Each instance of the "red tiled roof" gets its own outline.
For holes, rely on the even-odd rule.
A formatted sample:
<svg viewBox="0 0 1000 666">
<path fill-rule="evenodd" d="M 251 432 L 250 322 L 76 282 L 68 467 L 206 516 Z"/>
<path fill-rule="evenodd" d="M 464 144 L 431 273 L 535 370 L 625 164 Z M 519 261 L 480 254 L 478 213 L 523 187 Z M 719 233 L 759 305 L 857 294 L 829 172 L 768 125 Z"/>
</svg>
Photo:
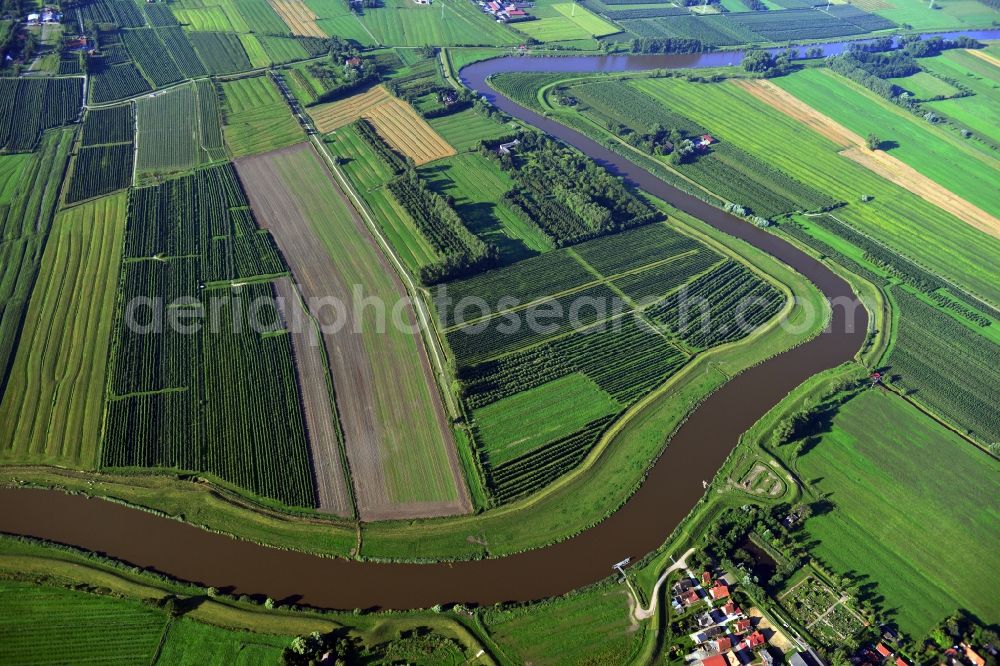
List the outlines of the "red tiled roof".
<svg viewBox="0 0 1000 666">
<path fill-rule="evenodd" d="M 766 639 L 760 631 L 756 631 L 748 636 L 747 641 L 750 648 L 754 648 L 766 644 Z"/>
<path fill-rule="evenodd" d="M 903 658 L 901 657 L 897 657 L 896 662 L 896 666 L 910 666 L 908 662 Z"/>
<path fill-rule="evenodd" d="M 731 601 L 727 603 L 722 607 L 723 612 L 724 612 L 728 615 L 734 614 L 735 610 L 736 610 L 736 606 L 734 602 Z"/>
<path fill-rule="evenodd" d="M 985 666 L 985 659 L 969 646 L 965 644 L 964 648 L 966 657 L 976 666 Z"/>
<path fill-rule="evenodd" d="M 750 629 L 751 623 L 750 619 L 742 619 L 735 622 L 736 631 L 741 633 Z"/>
<path fill-rule="evenodd" d="M 724 637 L 726 638 L 719 639 L 717 643 L 718 647 L 717 648 L 720 652 L 724 652 L 729 651 L 732 647 L 732 643 L 729 637 Z"/>
<path fill-rule="evenodd" d="M 711 575 L 708 571 L 702 573 L 701 579 L 703 584 L 708 585 L 711 581 Z"/>
<path fill-rule="evenodd" d="M 682 600 L 688 603 L 692 603 L 698 600 L 699 596 L 695 590 L 690 590 L 682 596 Z"/>
<path fill-rule="evenodd" d="M 702 666 L 729 666 L 729 662 L 724 655 L 719 654 L 708 658 L 701 661 Z"/>
<path fill-rule="evenodd" d="M 729 596 L 728 586 L 720 583 L 716 583 L 716 585 L 711 589 L 710 593 L 714 599 L 719 599 L 724 598 Z"/>
<path fill-rule="evenodd" d="M 876 652 L 878 652 L 881 656 L 886 657 L 890 656 L 892 653 L 886 646 L 880 642 L 876 647 Z"/>
</svg>

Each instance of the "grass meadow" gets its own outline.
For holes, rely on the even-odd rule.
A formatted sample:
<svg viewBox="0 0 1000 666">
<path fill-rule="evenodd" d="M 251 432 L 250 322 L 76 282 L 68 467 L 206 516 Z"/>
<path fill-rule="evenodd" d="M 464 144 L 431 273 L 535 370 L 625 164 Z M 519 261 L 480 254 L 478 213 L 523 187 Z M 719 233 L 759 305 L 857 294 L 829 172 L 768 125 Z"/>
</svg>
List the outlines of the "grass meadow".
<svg viewBox="0 0 1000 666">
<path fill-rule="evenodd" d="M 436 0 L 433 5 L 419 5 L 411 0 L 385 0 L 380 7 L 366 10 L 359 18 L 362 25 L 379 43 L 400 46 L 422 46 L 426 45 L 443 46 L 501 46 L 518 44 L 521 38 L 479 10 L 478 5 L 474 5 L 465 0 Z"/>
<path fill-rule="evenodd" d="M 833 419 L 832 427 L 798 459 L 798 472 L 834 503 L 835 510 L 811 518 L 806 525 L 809 536 L 817 542 L 813 552 L 835 570 L 855 572 L 869 582 L 901 629 L 916 639 L 923 636 L 935 624 L 958 608 L 965 608 L 987 621 L 1000 615 L 1000 603 L 990 586 L 984 584 L 1000 566 L 1000 554 L 988 541 L 1000 519 L 1000 509 L 994 499 L 1000 495 L 1000 464 L 894 395 L 870 390 L 847 403 Z"/>
<path fill-rule="evenodd" d="M 584 7 L 573 2 L 563 2 L 547 5 L 540 5 L 531 11 L 540 18 L 536 20 L 513 24 L 514 29 L 540 41 L 551 42 L 585 39 L 613 34 L 622 31 L 617 26 L 591 12 Z"/>
<path fill-rule="evenodd" d="M 905 77 L 887 79 L 902 88 L 919 100 L 926 100 L 938 96 L 952 96 L 960 91 L 947 82 L 925 71 Z"/>
<path fill-rule="evenodd" d="M 808 68 L 790 75 L 773 79 L 777 85 L 862 137 L 874 132 L 888 147 L 888 152 L 961 197 L 995 216 L 1000 216 L 1000 199 L 996 195 L 996 171 L 1000 166 L 1000 160 L 982 155 L 957 134 L 930 124 L 827 69 Z M 991 106 L 981 99 L 977 102 L 985 107 Z"/>
<path fill-rule="evenodd" d="M 600 664 L 607 666 L 631 663 L 642 644 L 647 625 L 631 625 L 629 618 L 628 592 L 624 586 L 609 587 L 603 586 L 592 590 L 542 604 L 510 609 L 495 608 L 486 610 L 483 615 L 483 623 L 487 632 L 498 645 L 511 663 L 533 664 L 539 666 L 554 664 Z"/>
<path fill-rule="evenodd" d="M 991 10 L 988 6 L 975 0 L 946 0 L 934 3 L 933 8 L 923 0 L 893 0 L 889 2 L 882 0 L 864 0 L 855 4 L 860 8 L 866 9 L 891 20 L 902 26 L 916 31 L 933 30 L 959 30 L 973 27 L 988 28 L 996 18 L 995 10 Z"/>
<path fill-rule="evenodd" d="M 0 408 L 0 441 L 5 442 L 0 458 L 16 462 L 28 462 L 92 468 L 96 463 L 103 413 L 108 352 L 122 250 L 126 201 L 124 193 L 76 206 L 57 215 L 45 249 L 7 386 Z"/>
<path fill-rule="evenodd" d="M 430 265 L 439 259 L 438 254 L 417 228 L 409 213 L 398 203 L 385 186 L 393 176 L 383 161 L 376 157 L 369 146 L 360 138 L 353 127 L 345 126 L 326 137 L 326 142 L 332 153 L 341 160 L 341 167 L 361 194 L 371 210 L 375 220 L 400 258 L 410 271 L 416 273 L 424 266 Z"/>
<path fill-rule="evenodd" d="M 674 110 L 704 125 L 723 141 L 730 142 L 819 190 L 848 203 L 836 212 L 837 217 L 890 244 L 904 254 L 941 274 L 950 276 L 994 303 L 1000 302 L 1000 289 L 990 268 L 1000 259 L 1000 241 L 975 230 L 916 195 L 885 180 L 837 153 L 840 147 L 816 133 L 806 130 L 800 122 L 781 114 L 732 83 L 699 84 L 664 78 L 636 80 L 632 84 Z M 864 205 L 858 199 L 863 193 L 875 198 Z"/>
<path fill-rule="evenodd" d="M 503 463 L 530 451 L 541 445 L 580 430 L 589 422 L 616 412 L 621 408 L 618 403 L 583 373 L 577 372 L 513 395 L 474 411 L 473 416 L 477 426 L 480 444 L 493 464 Z"/>
<path fill-rule="evenodd" d="M 460 155 L 438 161 L 424 167 L 421 172 L 429 181 L 434 189 L 443 194 L 454 198 L 456 210 L 467 227 L 483 240 L 494 243 L 500 250 L 503 261 L 513 261 L 552 249 L 552 244 L 538 227 L 522 219 L 501 202 L 502 196 L 514 186 L 510 178 L 493 163 L 477 153 Z"/>
<path fill-rule="evenodd" d="M 427 120 L 431 127 L 459 152 L 464 152 L 477 149 L 480 141 L 503 137 L 512 133 L 512 128 L 482 115 L 471 109 L 467 109 L 460 112 Z"/>
<path fill-rule="evenodd" d="M 935 58 L 921 59 L 921 65 L 932 72 L 956 80 L 973 91 L 974 96 L 928 103 L 929 107 L 996 143 L 1000 143 L 1000 68 L 989 62 L 962 50 L 950 50 Z"/>
<path fill-rule="evenodd" d="M 257 76 L 222 83 L 223 99 L 223 134 L 232 157 L 240 157 L 269 151 L 302 141 L 305 137 L 301 127 L 275 85 L 268 76 Z"/>
<path fill-rule="evenodd" d="M 135 600 L 126 600 L 22 582 L 2 580 L 0 584 L 0 595 L 5 600 L 0 609 L 0 662 L 25 666 L 63 662 L 118 664 L 127 665 L 152 662 L 167 623 L 167 614 L 162 610 L 150 608 Z"/>
</svg>

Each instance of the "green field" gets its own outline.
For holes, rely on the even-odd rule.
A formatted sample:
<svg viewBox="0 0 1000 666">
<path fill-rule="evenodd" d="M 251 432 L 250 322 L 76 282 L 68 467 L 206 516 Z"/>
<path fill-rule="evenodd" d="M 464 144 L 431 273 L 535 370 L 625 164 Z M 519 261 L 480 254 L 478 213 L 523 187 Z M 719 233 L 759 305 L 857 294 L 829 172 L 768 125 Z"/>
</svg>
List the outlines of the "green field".
<svg viewBox="0 0 1000 666">
<path fill-rule="evenodd" d="M 424 45 L 443 46 L 498 46 L 519 44 L 520 38 L 508 29 L 495 21 L 466 0 L 436 0 L 433 5 L 419 5 L 411 0 L 384 0 L 378 8 L 368 9 L 359 18 L 361 23 L 375 38 L 379 43 L 400 46 L 420 46 Z"/>
<path fill-rule="evenodd" d="M 986 4 L 973 0 L 943 0 L 934 4 L 932 9 L 924 0 L 892 0 L 892 2 L 875 2 L 872 11 L 900 25 L 917 31 L 930 30 L 957 30 L 975 27 L 989 28 L 997 18 L 996 11 L 989 8 Z"/>
<path fill-rule="evenodd" d="M 271 65 L 272 61 L 257 36 L 252 34 L 241 34 L 239 37 L 240 41 L 253 68 L 262 68 Z"/>
<path fill-rule="evenodd" d="M 937 57 L 920 60 L 921 66 L 936 74 L 954 79 L 974 92 L 974 96 L 928 103 L 929 107 L 995 143 L 1000 144 L 1000 79 L 1000 68 L 962 50 L 950 50 Z"/>
<path fill-rule="evenodd" d="M 954 134 L 929 124 L 913 114 L 901 109 L 829 70 L 812 68 L 774 79 L 779 86 L 861 136 L 874 133 L 884 142 L 891 142 L 890 154 L 928 176 L 954 193 L 995 216 L 1000 216 L 1000 199 L 996 195 L 996 176 L 1000 166 L 1000 160 L 986 157 L 968 146 L 968 142 Z"/>
<path fill-rule="evenodd" d="M 0 458 L 16 462 L 30 462 L 92 468 L 96 463 L 103 411 L 107 360 L 121 257 L 125 215 L 125 195 L 121 194 L 89 202 L 58 214 L 45 248 L 7 388 L 0 404 Z"/>
<path fill-rule="evenodd" d="M 5 212 L 15 193 L 18 181 L 26 165 L 31 159 L 31 153 L 18 153 L 20 154 L 0 155 L 0 211 Z M 5 216 L 0 212 L 0 218 Z"/>
<path fill-rule="evenodd" d="M 326 140 L 331 152 L 341 160 L 341 166 L 361 194 L 372 211 L 374 218 L 392 246 L 409 270 L 416 273 L 423 267 L 431 264 L 441 258 L 420 232 L 409 214 L 396 200 L 385 186 L 393 176 L 386 165 L 359 136 L 354 127 L 348 125 L 327 136 Z"/>
<path fill-rule="evenodd" d="M 919 100 L 931 99 L 937 96 L 951 97 L 960 91 L 947 82 L 927 72 L 916 72 L 918 73 L 905 77 L 887 79 L 907 91 L 915 98 Z M 922 60 L 922 64 L 926 64 L 926 60 Z"/>
<path fill-rule="evenodd" d="M 61 662 L 119 664 L 151 663 L 167 624 L 167 614 L 161 610 L 150 608 L 135 600 L 126 600 L 50 587 L 41 587 L 28 583 L 0 580 L 0 594 L 4 599 L 0 613 L 0 662 L 20 665 L 57 663 Z"/>
<path fill-rule="evenodd" d="M 544 604 L 506 610 L 498 608 L 485 610 L 482 621 L 487 632 L 512 663 L 533 664 L 537 666 L 559 664 L 599 664 L 606 666 L 630 664 L 643 640 L 645 625 L 634 627 L 629 624 L 627 590 L 622 587 L 604 587 Z"/>
<path fill-rule="evenodd" d="M 136 103 L 138 127 L 137 144 L 138 148 L 137 171 L 139 175 L 154 173 L 162 174 L 187 170 L 197 165 L 202 159 L 198 96 L 194 84 L 187 84 L 140 100 Z"/>
<path fill-rule="evenodd" d="M 463 152 L 477 149 L 480 141 L 498 138 L 511 134 L 514 130 L 509 126 L 480 114 L 471 108 L 459 112 L 436 118 L 429 119 L 428 122 L 435 131 L 459 152 Z"/>
<path fill-rule="evenodd" d="M 43 253 L 45 242 L 55 211 L 64 173 L 73 142 L 74 129 L 44 134 L 39 150 L 20 164 L 21 173 L 15 186 L 6 185 L 7 203 L 2 204 L 6 210 L 0 230 L 0 324 L 0 367 L 6 368 L 14 357 L 20 330 Z"/>
<path fill-rule="evenodd" d="M 890 244 L 906 255 L 940 274 L 950 276 L 994 303 L 1000 303 L 1000 289 L 991 270 L 986 267 L 995 265 L 1000 255 L 1000 241 L 975 230 L 913 194 L 888 182 L 864 168 L 837 154 L 839 147 L 817 134 L 805 130 L 800 122 L 781 114 L 732 83 L 705 85 L 663 78 L 638 80 L 632 84 L 666 105 L 704 125 L 722 140 L 730 142 L 774 166 L 848 205 L 837 210 L 837 217 Z M 857 203 L 862 193 L 874 196 L 873 200 L 865 204 Z"/>
<path fill-rule="evenodd" d="M 288 637 L 225 629 L 182 617 L 172 622 L 167 629 L 157 663 L 185 666 L 201 666 L 207 664 L 229 665 L 244 664 L 271 664 L 280 662 L 281 652 L 292 640 Z"/>
<path fill-rule="evenodd" d="M 599 37 L 620 32 L 620 28 L 573 2 L 563 2 L 534 8 L 530 11 L 538 16 L 537 20 L 523 22 L 512 24 L 514 29 L 540 41 L 547 42 L 575 40 Z"/>
<path fill-rule="evenodd" d="M 885 598 L 883 605 L 902 630 L 916 639 L 924 636 L 931 626 L 961 607 L 985 619 L 998 617 L 1000 606 L 991 586 L 982 584 L 1000 567 L 1000 553 L 988 543 L 1000 518 L 995 498 L 1000 496 L 1000 464 L 894 396 L 871 390 L 848 402 L 835 417 L 831 428 L 799 459 L 798 468 L 834 504 L 834 510 L 812 518 L 805 524 L 810 537 L 818 541 L 813 552 L 836 571 L 853 571 L 875 586 L 874 593 Z"/>
<path fill-rule="evenodd" d="M 498 401 L 473 412 L 478 431 L 478 439 L 492 464 L 500 464 L 524 454 L 545 443 L 573 433 L 591 421 L 617 412 L 621 407 L 618 403 L 584 374 L 577 372 Z"/>
<path fill-rule="evenodd" d="M 503 195 L 513 187 L 513 181 L 495 165 L 478 154 L 465 154 L 437 161 L 421 169 L 421 174 L 428 179 L 434 189 L 455 199 L 455 208 L 468 228 L 483 240 L 494 244 L 501 250 L 501 258 L 505 261 L 512 261 L 552 249 L 552 243 L 537 226 L 522 219 L 501 202 Z"/>
<path fill-rule="evenodd" d="M 275 85 L 268 76 L 257 76 L 222 83 L 223 133 L 232 157 L 240 157 L 265 152 L 296 143 L 305 139 L 303 130 Z"/>
<path fill-rule="evenodd" d="M 173 7 L 172 12 L 181 24 L 189 30 L 195 31 L 228 32 L 244 33 L 249 31 L 249 27 L 237 11 L 229 11 L 223 6 L 212 5 L 189 9 Z"/>
</svg>

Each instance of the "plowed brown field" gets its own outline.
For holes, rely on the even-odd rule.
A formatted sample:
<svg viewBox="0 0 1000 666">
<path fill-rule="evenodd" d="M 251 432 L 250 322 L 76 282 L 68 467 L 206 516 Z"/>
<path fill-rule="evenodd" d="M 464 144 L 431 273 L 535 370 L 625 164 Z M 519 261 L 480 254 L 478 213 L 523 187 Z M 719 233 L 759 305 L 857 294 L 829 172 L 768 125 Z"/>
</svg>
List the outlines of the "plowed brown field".
<svg viewBox="0 0 1000 666">
<path fill-rule="evenodd" d="M 365 521 L 468 513 L 472 508 L 452 434 L 420 333 L 395 326 L 393 321 L 412 322 L 417 319 L 401 283 L 354 209 L 350 206 L 310 143 L 236 161 L 236 168 L 260 223 L 270 230 L 292 270 L 307 307 L 319 323 L 333 384 L 359 515 Z M 362 308 L 359 315 L 352 314 L 357 289 L 367 299 L 385 304 L 387 309 L 405 306 L 378 324 L 377 304 Z"/>
<path fill-rule="evenodd" d="M 290 278 L 282 278 L 274 282 L 282 315 L 291 336 L 292 346 L 302 398 L 312 462 L 317 489 L 320 510 L 342 516 L 352 516 L 353 509 L 341 453 L 338 426 L 328 385 L 330 374 L 317 324 L 303 306 L 300 295 Z"/>
</svg>

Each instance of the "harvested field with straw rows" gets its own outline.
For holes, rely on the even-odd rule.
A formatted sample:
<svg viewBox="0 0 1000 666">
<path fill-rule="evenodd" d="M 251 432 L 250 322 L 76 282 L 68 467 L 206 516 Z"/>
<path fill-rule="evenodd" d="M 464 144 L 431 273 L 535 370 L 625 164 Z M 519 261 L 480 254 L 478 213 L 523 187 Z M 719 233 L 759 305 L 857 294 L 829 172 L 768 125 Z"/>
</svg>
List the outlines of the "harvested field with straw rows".
<svg viewBox="0 0 1000 666">
<path fill-rule="evenodd" d="M 456 155 L 456 150 L 441 138 L 408 104 L 394 97 L 384 103 L 372 107 L 364 114 L 373 124 L 380 135 L 397 151 L 413 159 L 417 166 L 445 157 Z"/>
<path fill-rule="evenodd" d="M 317 129 L 322 133 L 327 133 L 347 125 L 361 117 L 374 106 L 391 99 L 390 95 L 383 86 L 375 86 L 364 92 L 338 101 L 320 104 L 310 108 L 309 113 L 312 118 Z"/>
<path fill-rule="evenodd" d="M 324 38 L 329 37 L 317 24 L 318 15 L 301 0 L 269 0 L 270 4 L 288 26 L 294 35 L 311 37 Z"/>
</svg>

